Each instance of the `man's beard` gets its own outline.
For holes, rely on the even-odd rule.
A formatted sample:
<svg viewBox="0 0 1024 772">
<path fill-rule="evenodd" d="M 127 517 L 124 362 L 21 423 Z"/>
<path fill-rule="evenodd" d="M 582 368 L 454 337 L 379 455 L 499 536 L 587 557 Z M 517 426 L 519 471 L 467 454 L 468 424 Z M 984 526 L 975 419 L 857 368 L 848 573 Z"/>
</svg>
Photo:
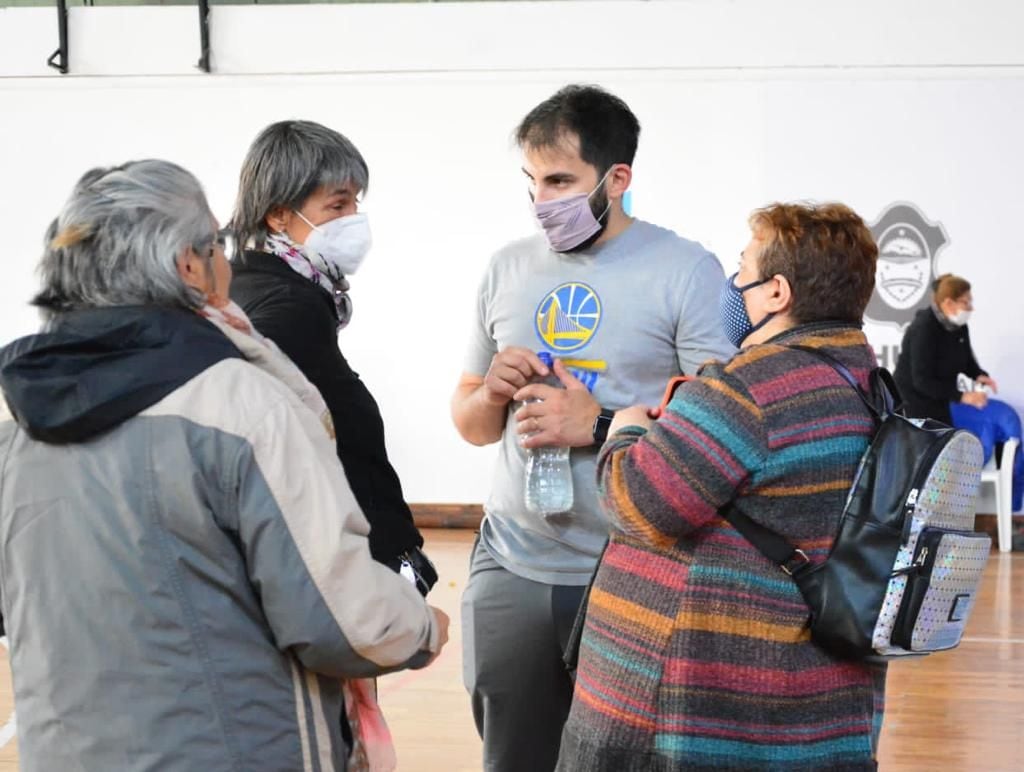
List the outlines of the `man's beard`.
<svg viewBox="0 0 1024 772">
<path fill-rule="evenodd" d="M 595 244 L 605 231 L 610 213 L 609 199 L 603 185 L 600 190 L 594 193 L 591 197 L 588 203 L 593 215 L 598 222 L 600 226 L 599 230 L 573 249 L 565 251 L 568 253 L 573 253 L 587 250 Z"/>
</svg>

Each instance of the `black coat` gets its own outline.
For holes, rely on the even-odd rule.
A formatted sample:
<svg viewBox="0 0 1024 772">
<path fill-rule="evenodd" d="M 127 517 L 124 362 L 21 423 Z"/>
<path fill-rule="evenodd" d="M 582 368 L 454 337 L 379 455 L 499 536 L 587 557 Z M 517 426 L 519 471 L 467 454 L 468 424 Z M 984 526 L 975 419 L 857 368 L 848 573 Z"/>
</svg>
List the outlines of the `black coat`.
<svg viewBox="0 0 1024 772">
<path fill-rule="evenodd" d="M 242 307 L 258 331 L 273 340 L 319 390 L 330 411 L 336 431 L 337 453 L 356 498 L 371 526 L 369 541 L 372 555 L 379 562 L 392 563 L 398 555 L 423 543 L 403 495 L 399 479 L 387 456 L 382 418 L 377 404 L 365 385 L 351 368 L 339 349 L 337 338 L 337 317 L 334 301 L 326 290 L 293 271 L 283 260 L 265 253 L 248 251 L 232 265 L 231 298 Z"/>
<path fill-rule="evenodd" d="M 957 388 L 957 373 L 963 373 L 973 379 L 986 374 L 979 366 L 972 351 L 967 325 L 951 330 L 942 325 L 932 308 L 928 307 L 918 311 L 904 335 L 894 376 L 904 401 L 905 413 L 910 417 L 931 418 L 951 425 L 950 402 L 959 402 L 962 394 Z"/>
</svg>

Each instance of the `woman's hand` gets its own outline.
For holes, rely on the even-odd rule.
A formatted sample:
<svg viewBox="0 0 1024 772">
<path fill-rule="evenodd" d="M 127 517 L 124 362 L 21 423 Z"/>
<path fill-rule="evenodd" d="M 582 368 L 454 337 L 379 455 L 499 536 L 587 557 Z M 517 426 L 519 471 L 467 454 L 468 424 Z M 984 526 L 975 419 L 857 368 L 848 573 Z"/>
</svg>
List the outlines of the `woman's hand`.
<svg viewBox="0 0 1024 772">
<path fill-rule="evenodd" d="M 993 394 L 999 393 L 996 381 L 988 375 L 981 375 L 975 379 L 977 383 L 981 384 L 990 388 Z"/>
<path fill-rule="evenodd" d="M 984 392 L 978 391 L 966 392 L 962 393 L 960 401 L 962 404 L 966 404 L 982 410 L 987 404 L 987 396 Z"/>
<path fill-rule="evenodd" d="M 635 405 L 617 411 L 609 427 L 609 436 L 620 429 L 626 426 L 638 426 L 648 430 L 657 416 L 658 410 L 644 405 Z"/>
</svg>

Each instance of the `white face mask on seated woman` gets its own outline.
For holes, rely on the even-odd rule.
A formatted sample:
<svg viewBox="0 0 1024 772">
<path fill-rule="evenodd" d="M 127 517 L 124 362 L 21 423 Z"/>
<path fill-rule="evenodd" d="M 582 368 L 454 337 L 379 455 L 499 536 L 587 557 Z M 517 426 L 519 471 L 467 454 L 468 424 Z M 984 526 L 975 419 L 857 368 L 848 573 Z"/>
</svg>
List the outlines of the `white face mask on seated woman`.
<svg viewBox="0 0 1024 772">
<path fill-rule="evenodd" d="M 962 309 L 947 318 L 950 322 L 957 326 L 963 326 L 967 324 L 973 311 Z"/>
</svg>

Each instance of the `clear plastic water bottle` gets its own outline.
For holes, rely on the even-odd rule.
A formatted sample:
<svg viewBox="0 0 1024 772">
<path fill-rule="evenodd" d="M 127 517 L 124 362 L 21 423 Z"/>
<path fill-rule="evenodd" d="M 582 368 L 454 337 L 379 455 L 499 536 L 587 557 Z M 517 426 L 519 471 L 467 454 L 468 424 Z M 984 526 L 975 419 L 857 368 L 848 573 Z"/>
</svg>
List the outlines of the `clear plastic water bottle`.
<svg viewBox="0 0 1024 772">
<path fill-rule="evenodd" d="M 570 461 L 570 449 L 566 447 L 542 447 L 528 450 L 525 471 L 524 499 L 527 509 L 532 512 L 548 516 L 569 511 L 573 504 L 573 484 Z M 553 373 L 553 358 L 549 352 L 541 352 L 537 355 L 549 370 L 549 376 L 542 378 L 536 376 L 533 382 L 540 383 L 562 389 L 561 381 Z"/>
</svg>

